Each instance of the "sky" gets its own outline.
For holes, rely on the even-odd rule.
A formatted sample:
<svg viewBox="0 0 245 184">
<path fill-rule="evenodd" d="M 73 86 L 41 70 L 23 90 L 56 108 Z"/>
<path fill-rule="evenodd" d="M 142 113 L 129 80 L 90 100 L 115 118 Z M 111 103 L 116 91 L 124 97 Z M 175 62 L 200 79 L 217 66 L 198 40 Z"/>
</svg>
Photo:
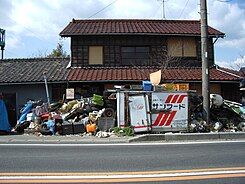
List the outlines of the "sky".
<svg viewBox="0 0 245 184">
<path fill-rule="evenodd" d="M 67 53 L 70 54 L 70 38 L 60 38 L 59 34 L 73 18 L 78 19 L 163 19 L 163 8 L 162 4 L 163 0 L 0 0 L 0 28 L 6 29 L 6 43 L 4 55 L 5 58 L 19 58 L 42 57 L 50 53 L 56 47 L 58 42 L 62 42 Z M 220 66 L 232 68 L 245 64 L 245 0 L 207 0 L 208 18 L 208 24 L 226 34 L 225 38 L 218 39 L 215 44 L 215 63 Z M 200 20 L 200 11 L 199 0 L 165 0 L 164 6 L 165 18 L 169 19 Z"/>
</svg>

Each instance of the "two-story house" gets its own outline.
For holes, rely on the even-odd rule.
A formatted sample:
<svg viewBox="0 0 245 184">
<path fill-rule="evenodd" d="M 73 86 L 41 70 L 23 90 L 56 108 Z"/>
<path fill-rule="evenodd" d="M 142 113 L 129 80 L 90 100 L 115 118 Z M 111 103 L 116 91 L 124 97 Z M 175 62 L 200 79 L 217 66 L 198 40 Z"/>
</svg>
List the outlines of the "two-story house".
<svg viewBox="0 0 245 184">
<path fill-rule="evenodd" d="M 61 37 L 70 37 L 71 41 L 71 66 L 68 70 L 67 79 L 69 83 L 70 87 L 74 87 L 77 93 L 85 96 L 94 92 L 101 92 L 105 89 L 114 87 L 112 85 L 141 84 L 142 80 L 149 80 L 149 74 L 160 69 L 162 70 L 162 83 L 187 83 L 190 90 L 196 90 L 201 95 L 201 83 L 202 79 L 201 68 L 201 28 L 200 21 L 194 20 L 142 20 L 124 19 L 118 20 L 114 19 L 84 20 L 75 20 L 73 19 L 60 34 Z M 211 27 L 208 27 L 209 40 L 208 45 L 210 71 L 211 93 L 218 93 L 231 100 L 237 99 L 238 95 L 238 91 L 239 75 L 215 66 L 214 55 L 214 43 L 219 38 L 223 38 L 225 34 Z"/>
</svg>

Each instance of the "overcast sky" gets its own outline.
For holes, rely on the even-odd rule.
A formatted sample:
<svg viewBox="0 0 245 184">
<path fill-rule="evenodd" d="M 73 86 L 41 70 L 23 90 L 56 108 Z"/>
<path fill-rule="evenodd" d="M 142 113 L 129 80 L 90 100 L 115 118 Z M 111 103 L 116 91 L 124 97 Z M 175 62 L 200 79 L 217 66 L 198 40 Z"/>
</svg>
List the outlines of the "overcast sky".
<svg viewBox="0 0 245 184">
<path fill-rule="evenodd" d="M 59 34 L 63 29 L 73 18 L 78 19 L 89 19 L 105 18 L 114 19 L 118 18 L 125 19 L 162 19 L 162 0 L 0 0 L 0 28 L 6 29 L 6 37 L 5 58 L 25 58 L 41 56 L 51 52 L 56 46 L 60 39 Z M 227 37 L 218 40 L 215 44 L 215 52 L 216 64 L 223 66 L 229 67 L 242 60 L 245 60 L 245 0 L 208 0 L 208 24 L 213 27 L 225 33 Z M 199 0 L 165 0 L 165 13 L 166 19 L 192 19 L 196 20 L 200 19 L 199 8 Z M 62 39 L 66 52 L 70 55 L 70 39 Z"/>
</svg>

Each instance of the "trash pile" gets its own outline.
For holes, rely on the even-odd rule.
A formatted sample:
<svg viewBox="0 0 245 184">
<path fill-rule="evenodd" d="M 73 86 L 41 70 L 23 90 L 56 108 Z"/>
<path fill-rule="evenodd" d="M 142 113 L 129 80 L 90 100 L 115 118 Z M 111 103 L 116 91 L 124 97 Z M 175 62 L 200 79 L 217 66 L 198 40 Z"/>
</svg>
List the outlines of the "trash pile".
<svg viewBox="0 0 245 184">
<path fill-rule="evenodd" d="M 242 104 L 226 100 L 223 99 L 221 95 L 215 94 L 211 94 L 210 97 L 210 121 L 209 125 L 205 120 L 206 120 L 206 114 L 203 109 L 202 106 L 202 97 L 199 96 L 193 93 L 190 97 L 190 122 L 189 131 L 192 132 L 228 132 L 245 131 L 245 107 L 242 106 Z"/>
<path fill-rule="evenodd" d="M 106 132 L 110 131 L 115 125 L 115 110 L 112 108 L 110 108 L 115 106 L 111 100 L 110 101 L 104 100 L 102 96 L 93 93 L 93 97 L 89 98 L 85 98 L 77 100 L 73 100 L 65 102 L 66 103 L 61 102 L 53 103 L 49 105 L 40 101 L 28 101 L 21 110 L 21 114 L 16 126 L 12 131 L 19 133 L 24 133 L 40 135 L 60 135 L 83 134 L 95 135 L 98 133 L 97 137 L 107 137 L 112 135 Z"/>
<path fill-rule="evenodd" d="M 93 135 L 102 138 L 114 135 L 121 136 L 131 136 L 136 132 L 134 128 L 139 125 L 133 125 L 132 120 L 128 118 L 128 122 L 127 126 L 116 127 L 116 110 L 123 115 L 129 110 L 127 105 L 117 109 L 117 103 L 121 100 L 127 98 L 120 93 L 124 97 L 121 99 L 116 97 L 114 92 L 103 93 L 103 97 L 94 93 L 92 97 L 79 99 L 63 102 L 59 102 L 51 104 L 45 103 L 41 101 L 28 101 L 22 109 L 21 114 L 16 126 L 13 130 L 18 133 L 24 133 L 40 135 L 72 135 L 70 134 Z M 241 104 L 223 99 L 221 95 L 215 94 L 210 94 L 210 121 L 207 123 L 206 113 L 203 109 L 203 99 L 194 92 L 188 93 L 188 103 L 190 107 L 185 119 L 186 123 L 183 131 L 194 132 L 228 132 L 245 131 L 245 109 Z M 161 129 L 165 131 L 173 131 L 174 129 L 169 130 L 170 124 L 176 114 L 164 113 L 160 113 L 156 116 L 155 125 L 161 128 L 153 130 L 153 124 L 150 125 L 152 129 L 150 130 L 146 129 L 141 131 L 153 132 Z M 165 95 L 168 100 L 163 100 L 168 104 L 163 106 L 167 108 L 175 108 L 177 99 L 178 97 L 180 102 L 187 96 L 183 93 L 172 93 L 165 93 Z M 185 110 L 184 101 L 183 104 L 177 105 L 177 109 L 176 111 L 171 111 L 176 113 L 179 110 Z M 141 100 L 145 98 L 139 99 L 140 109 L 142 109 Z M 129 115 L 135 116 L 135 113 L 129 113 Z M 159 99 L 165 97 L 160 95 Z M 130 102 L 135 99 L 132 98 Z M 172 104 L 169 105 L 170 100 Z M 135 123 L 137 120 L 133 119 Z M 170 116 L 172 119 L 170 122 Z M 159 102 L 161 105 L 162 101 Z"/>
</svg>

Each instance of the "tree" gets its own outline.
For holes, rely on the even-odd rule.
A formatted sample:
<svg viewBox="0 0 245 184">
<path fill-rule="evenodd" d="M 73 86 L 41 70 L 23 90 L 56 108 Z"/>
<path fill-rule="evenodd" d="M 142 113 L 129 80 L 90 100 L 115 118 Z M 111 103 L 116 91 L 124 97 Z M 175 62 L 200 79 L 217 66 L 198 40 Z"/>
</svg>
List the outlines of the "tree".
<svg viewBox="0 0 245 184">
<path fill-rule="evenodd" d="M 58 42 L 57 47 L 54 49 L 53 50 L 50 54 L 46 55 L 48 56 L 46 57 L 53 58 L 61 57 L 62 58 L 70 56 L 68 55 L 67 55 L 66 51 L 64 51 L 63 47 L 63 43 L 62 42 Z"/>
</svg>

